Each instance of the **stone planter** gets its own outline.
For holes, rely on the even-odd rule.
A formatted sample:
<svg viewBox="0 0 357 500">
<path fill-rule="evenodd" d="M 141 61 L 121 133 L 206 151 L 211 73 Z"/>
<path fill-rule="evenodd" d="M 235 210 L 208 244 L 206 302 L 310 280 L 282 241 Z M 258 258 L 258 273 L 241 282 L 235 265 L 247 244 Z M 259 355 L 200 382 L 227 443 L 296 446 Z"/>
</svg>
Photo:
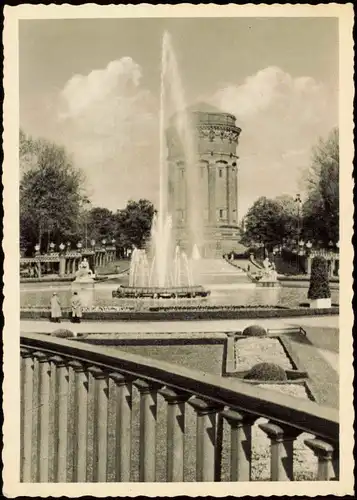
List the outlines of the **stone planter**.
<svg viewBox="0 0 357 500">
<path fill-rule="evenodd" d="M 327 309 L 331 308 L 331 298 L 322 298 L 318 299 L 315 299 L 310 301 L 310 308 L 321 309 Z"/>
</svg>

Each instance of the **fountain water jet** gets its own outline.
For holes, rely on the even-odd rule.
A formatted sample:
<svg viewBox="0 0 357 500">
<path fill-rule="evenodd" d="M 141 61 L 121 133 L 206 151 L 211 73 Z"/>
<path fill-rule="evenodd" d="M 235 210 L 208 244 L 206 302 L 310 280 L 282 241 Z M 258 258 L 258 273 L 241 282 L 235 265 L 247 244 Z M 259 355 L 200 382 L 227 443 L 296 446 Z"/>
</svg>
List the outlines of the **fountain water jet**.
<svg viewBox="0 0 357 500">
<path fill-rule="evenodd" d="M 129 279 L 129 288 L 126 292 L 124 287 L 120 287 L 117 292 L 113 292 L 113 296 L 127 296 L 133 293 L 138 297 L 141 293 L 139 289 L 145 288 L 144 296 L 206 296 L 210 293 L 199 286 L 194 286 L 191 265 L 191 261 L 175 242 L 172 227 L 172 219 L 168 211 L 168 175 L 167 152 L 165 132 L 167 118 L 166 113 L 166 107 L 169 90 L 171 99 L 175 107 L 174 117 L 177 131 L 182 143 L 186 161 L 188 203 L 189 239 L 193 249 L 192 255 L 196 259 L 199 253 L 197 244 L 201 239 L 202 223 L 198 217 L 202 212 L 198 203 L 195 188 L 199 183 L 193 130 L 186 109 L 185 101 L 175 56 L 173 51 L 169 34 L 164 32 L 162 44 L 160 86 L 159 140 L 160 193 L 158 214 L 154 216 L 152 224 L 149 258 L 145 250 L 134 249 L 131 260 Z"/>
</svg>

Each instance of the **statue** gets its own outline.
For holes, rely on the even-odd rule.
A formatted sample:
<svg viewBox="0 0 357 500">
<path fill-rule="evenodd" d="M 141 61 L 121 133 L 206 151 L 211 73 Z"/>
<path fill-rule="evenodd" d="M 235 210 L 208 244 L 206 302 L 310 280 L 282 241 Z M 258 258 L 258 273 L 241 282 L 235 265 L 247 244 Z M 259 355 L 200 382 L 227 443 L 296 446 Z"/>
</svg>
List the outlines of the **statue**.
<svg viewBox="0 0 357 500">
<path fill-rule="evenodd" d="M 89 265 L 89 264 L 86 258 L 85 257 L 79 265 L 78 270 L 76 273 L 75 283 L 93 283 L 95 277 L 94 273 L 90 270 Z"/>
<path fill-rule="evenodd" d="M 263 270 L 263 275 L 261 281 L 269 281 L 273 282 L 277 281 L 277 274 L 274 263 L 270 262 L 268 257 L 266 257 L 263 262 L 264 272 Z"/>
</svg>

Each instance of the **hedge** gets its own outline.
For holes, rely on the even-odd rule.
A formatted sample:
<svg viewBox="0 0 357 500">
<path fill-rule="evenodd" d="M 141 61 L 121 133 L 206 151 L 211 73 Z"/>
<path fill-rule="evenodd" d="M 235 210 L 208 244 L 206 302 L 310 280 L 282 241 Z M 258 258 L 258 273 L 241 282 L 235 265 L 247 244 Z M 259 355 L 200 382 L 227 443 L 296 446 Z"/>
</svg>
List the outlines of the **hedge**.
<svg viewBox="0 0 357 500">
<path fill-rule="evenodd" d="M 83 312 L 83 320 L 94 321 L 177 321 L 221 319 L 245 319 L 268 318 L 282 318 L 327 315 L 339 315 L 339 307 L 332 307 L 328 309 L 298 308 L 285 309 L 251 308 L 231 309 L 227 310 L 223 309 L 197 310 L 184 309 L 180 310 L 137 311 L 127 312 Z M 20 319 L 50 319 L 50 309 L 22 309 L 20 312 Z M 69 319 L 71 316 L 70 312 L 63 312 L 62 319 Z"/>
</svg>

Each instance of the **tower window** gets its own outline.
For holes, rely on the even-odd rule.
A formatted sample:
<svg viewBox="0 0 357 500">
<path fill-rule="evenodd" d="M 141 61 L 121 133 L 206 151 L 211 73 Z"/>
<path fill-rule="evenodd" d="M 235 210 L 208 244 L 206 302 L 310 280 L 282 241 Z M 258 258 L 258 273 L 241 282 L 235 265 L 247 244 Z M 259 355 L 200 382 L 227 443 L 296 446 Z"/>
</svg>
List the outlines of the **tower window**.
<svg viewBox="0 0 357 500">
<path fill-rule="evenodd" d="M 219 177 L 222 178 L 222 169 L 219 169 Z"/>
<path fill-rule="evenodd" d="M 219 216 L 221 220 L 223 217 L 223 209 L 220 209 L 219 212 Z"/>
</svg>

